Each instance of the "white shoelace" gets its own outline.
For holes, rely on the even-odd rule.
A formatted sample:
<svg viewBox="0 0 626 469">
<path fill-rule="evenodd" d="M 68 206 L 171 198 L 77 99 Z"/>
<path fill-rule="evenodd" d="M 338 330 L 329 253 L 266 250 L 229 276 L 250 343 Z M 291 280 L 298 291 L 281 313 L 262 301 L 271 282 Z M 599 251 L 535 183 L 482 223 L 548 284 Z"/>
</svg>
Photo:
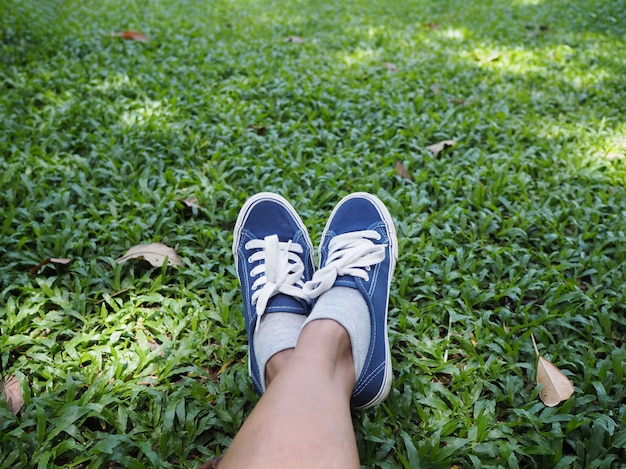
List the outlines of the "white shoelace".
<svg viewBox="0 0 626 469">
<path fill-rule="evenodd" d="M 374 244 L 371 240 L 379 240 L 382 236 L 374 230 L 364 230 L 366 231 L 351 232 L 335 236 L 329 243 L 329 251 L 325 266 L 316 272 L 311 280 L 304 285 L 304 291 L 310 300 L 316 298 L 331 288 L 338 276 L 352 276 L 361 278 L 367 281 L 369 277 L 368 272 L 372 266 L 382 262 L 385 258 L 386 245 Z"/>
<path fill-rule="evenodd" d="M 302 299 L 309 302 L 309 297 L 304 291 L 303 275 L 304 271 L 304 264 L 299 256 L 303 251 L 303 247 L 291 241 L 287 242 L 279 242 L 278 236 L 272 235 L 262 239 L 252 240 L 246 243 L 245 248 L 250 250 L 259 249 L 248 258 L 248 262 L 264 261 L 250 271 L 251 276 L 257 277 L 252 286 L 253 293 L 251 302 L 256 306 L 257 320 L 255 327 L 256 332 L 268 303 L 272 296 L 281 293 Z"/>
</svg>

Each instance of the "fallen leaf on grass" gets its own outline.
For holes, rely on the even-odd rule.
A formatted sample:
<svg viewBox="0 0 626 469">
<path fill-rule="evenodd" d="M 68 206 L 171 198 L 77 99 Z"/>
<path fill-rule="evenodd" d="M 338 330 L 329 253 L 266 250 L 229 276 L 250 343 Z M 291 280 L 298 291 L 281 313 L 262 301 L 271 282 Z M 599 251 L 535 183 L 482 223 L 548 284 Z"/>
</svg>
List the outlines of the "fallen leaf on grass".
<svg viewBox="0 0 626 469">
<path fill-rule="evenodd" d="M 428 29 L 435 30 L 440 28 L 440 25 L 436 23 L 432 22 L 429 22 L 424 24 L 424 27 Z"/>
<path fill-rule="evenodd" d="M 412 180 L 412 178 L 410 174 L 403 164 L 399 161 L 397 159 L 394 163 L 395 168 L 398 175 L 406 179 L 411 180 Z"/>
<path fill-rule="evenodd" d="M 2 380 L 0 391 L 4 392 L 6 401 L 9 409 L 14 415 L 18 414 L 24 404 L 24 400 L 22 396 L 20 383 L 15 376 L 5 376 Z"/>
<path fill-rule="evenodd" d="M 179 200 L 182 204 L 189 208 L 200 208 L 200 206 L 198 203 L 198 199 L 195 197 L 190 197 L 188 198 L 183 200 Z"/>
<path fill-rule="evenodd" d="M 267 132 L 267 127 L 263 125 L 259 125 L 253 124 L 248 127 L 248 128 L 253 131 L 258 135 L 260 136 L 264 136 Z"/>
<path fill-rule="evenodd" d="M 301 37 L 295 36 L 289 36 L 282 40 L 286 43 L 290 43 L 299 44 L 304 42 L 304 41 Z"/>
<path fill-rule="evenodd" d="M 122 263 L 129 259 L 142 259 L 147 261 L 154 267 L 161 267 L 167 258 L 168 265 L 182 266 L 183 262 L 176 252 L 176 250 L 161 243 L 153 243 L 151 244 L 143 244 L 132 247 L 121 257 L 116 260 L 117 264 Z"/>
<path fill-rule="evenodd" d="M 544 385 L 540 392 L 540 397 L 546 406 L 553 407 L 557 405 L 561 402 L 569 399 L 574 392 L 574 387 L 568 378 L 554 365 L 549 361 L 540 355 L 538 361 L 537 380 L 537 384 Z"/>
<path fill-rule="evenodd" d="M 460 106 L 464 106 L 470 104 L 463 98 L 451 98 L 450 101 L 452 103 Z"/>
<path fill-rule="evenodd" d="M 29 273 L 33 275 L 37 274 L 42 267 L 48 264 L 61 265 L 66 265 L 73 261 L 71 260 L 73 259 L 63 258 L 47 258 L 39 264 L 30 270 Z"/>
<path fill-rule="evenodd" d="M 531 336 L 536 353 L 538 357 L 537 372 L 537 384 L 543 386 L 539 393 L 540 398 L 545 405 L 549 407 L 553 407 L 570 398 L 574 392 L 574 388 L 570 380 L 562 373 L 560 369 L 542 356 L 539 353 L 533 334 L 531 332 Z"/>
<path fill-rule="evenodd" d="M 428 150 L 436 157 L 447 148 L 456 145 L 457 141 L 450 139 L 446 140 L 444 140 L 432 145 L 428 146 L 427 147 Z"/>
<path fill-rule="evenodd" d="M 392 63 L 388 62 L 383 62 L 382 65 L 386 68 L 393 73 L 397 73 L 398 71 L 398 69 L 396 65 Z"/>
<path fill-rule="evenodd" d="M 126 31 L 114 32 L 110 33 L 111 37 L 119 37 L 126 40 L 132 40 L 140 42 L 148 42 L 148 37 L 141 32 L 135 31 L 129 30 L 131 31 Z"/>
</svg>

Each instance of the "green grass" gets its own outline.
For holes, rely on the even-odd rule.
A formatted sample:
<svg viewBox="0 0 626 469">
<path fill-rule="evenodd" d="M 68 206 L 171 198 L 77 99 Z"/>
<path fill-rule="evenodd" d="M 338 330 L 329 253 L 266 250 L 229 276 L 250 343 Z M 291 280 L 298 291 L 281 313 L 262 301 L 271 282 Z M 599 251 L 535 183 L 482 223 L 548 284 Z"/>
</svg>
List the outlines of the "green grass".
<svg viewBox="0 0 626 469">
<path fill-rule="evenodd" d="M 0 0 L 0 362 L 3 375 L 18 376 L 26 404 L 16 417 L 0 402 L 0 467 L 193 467 L 224 451 L 256 400 L 248 379 L 241 302 L 230 249 L 233 225 L 242 202 L 256 191 L 281 192 L 301 213 L 316 241 L 333 204 L 350 191 L 367 190 L 384 199 L 398 225 L 401 255 L 392 289 L 390 320 L 394 368 L 394 390 L 381 408 L 353 414 L 362 465 L 369 468 L 610 468 L 626 466 L 626 114 L 626 19 L 621 1 L 542 0 L 506 2 L 343 0 L 337 2 L 157 0 L 82 2 L 75 0 Z M 546 408 L 538 398 L 531 331 L 543 354 L 563 370 L 577 388 L 573 398 L 555 408 Z M 132 245 L 159 241 L 175 247 L 187 264 L 182 268 L 151 269 L 140 263 L 114 263 Z M 133 29 L 149 35 L 147 44 L 110 37 L 109 33 Z M 69 266 L 47 265 L 35 276 L 28 271 L 48 257 L 73 258 Z M 435 158 L 425 147 L 446 138 L 458 144 Z M 197 196 L 200 209 L 187 210 L 179 200 Z M 411 181 L 396 174 L 396 160 L 410 172 Z M 288 35 L 304 38 L 301 44 L 282 42 Z M 394 63 L 397 74 L 382 65 Z"/>
</svg>

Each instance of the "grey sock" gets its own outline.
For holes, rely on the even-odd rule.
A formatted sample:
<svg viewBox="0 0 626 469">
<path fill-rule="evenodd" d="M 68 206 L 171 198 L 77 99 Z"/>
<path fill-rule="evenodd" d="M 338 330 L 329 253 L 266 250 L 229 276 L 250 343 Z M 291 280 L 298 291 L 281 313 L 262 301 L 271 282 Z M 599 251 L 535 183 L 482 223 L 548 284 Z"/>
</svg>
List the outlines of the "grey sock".
<svg viewBox="0 0 626 469">
<path fill-rule="evenodd" d="M 345 328 L 349 335 L 351 343 L 352 354 L 357 380 L 364 366 L 370 344 L 371 324 L 369 309 L 365 300 L 358 290 L 345 287 L 333 287 L 319 297 L 311 313 L 303 325 L 305 325 L 314 320 L 321 319 L 332 319 L 339 323 Z"/>
<path fill-rule="evenodd" d="M 262 317 L 258 328 L 254 333 L 254 350 L 260 373 L 262 389 L 266 390 L 265 379 L 265 367 L 270 358 L 277 353 L 290 348 L 295 348 L 300 330 L 307 316 L 299 314 L 287 313 L 268 313 Z"/>
</svg>

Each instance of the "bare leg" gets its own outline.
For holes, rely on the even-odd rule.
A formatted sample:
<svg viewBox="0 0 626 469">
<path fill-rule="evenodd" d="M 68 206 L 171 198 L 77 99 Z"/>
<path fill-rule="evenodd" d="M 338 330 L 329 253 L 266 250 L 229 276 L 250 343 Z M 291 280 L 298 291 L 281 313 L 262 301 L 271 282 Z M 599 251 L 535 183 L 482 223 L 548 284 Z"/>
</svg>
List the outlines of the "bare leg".
<svg viewBox="0 0 626 469">
<path fill-rule="evenodd" d="M 277 375 L 283 368 L 291 356 L 294 350 L 293 348 L 289 348 L 277 353 L 270 358 L 266 365 L 265 374 L 266 388 L 270 384 Z"/>
<path fill-rule="evenodd" d="M 238 468 L 300 468 L 348 469 L 359 467 L 359 459 L 350 410 L 350 398 L 355 381 L 355 374 L 349 337 L 345 329 L 334 320 L 316 320 L 308 324 L 301 332 L 296 347 L 280 368 L 280 353 L 271 359 L 278 358 L 274 365 L 279 365 L 280 373 L 272 374 L 272 366 L 268 362 L 268 375 L 271 379 L 271 384 L 234 439 L 224 458 L 220 463 L 219 469 Z"/>
</svg>

